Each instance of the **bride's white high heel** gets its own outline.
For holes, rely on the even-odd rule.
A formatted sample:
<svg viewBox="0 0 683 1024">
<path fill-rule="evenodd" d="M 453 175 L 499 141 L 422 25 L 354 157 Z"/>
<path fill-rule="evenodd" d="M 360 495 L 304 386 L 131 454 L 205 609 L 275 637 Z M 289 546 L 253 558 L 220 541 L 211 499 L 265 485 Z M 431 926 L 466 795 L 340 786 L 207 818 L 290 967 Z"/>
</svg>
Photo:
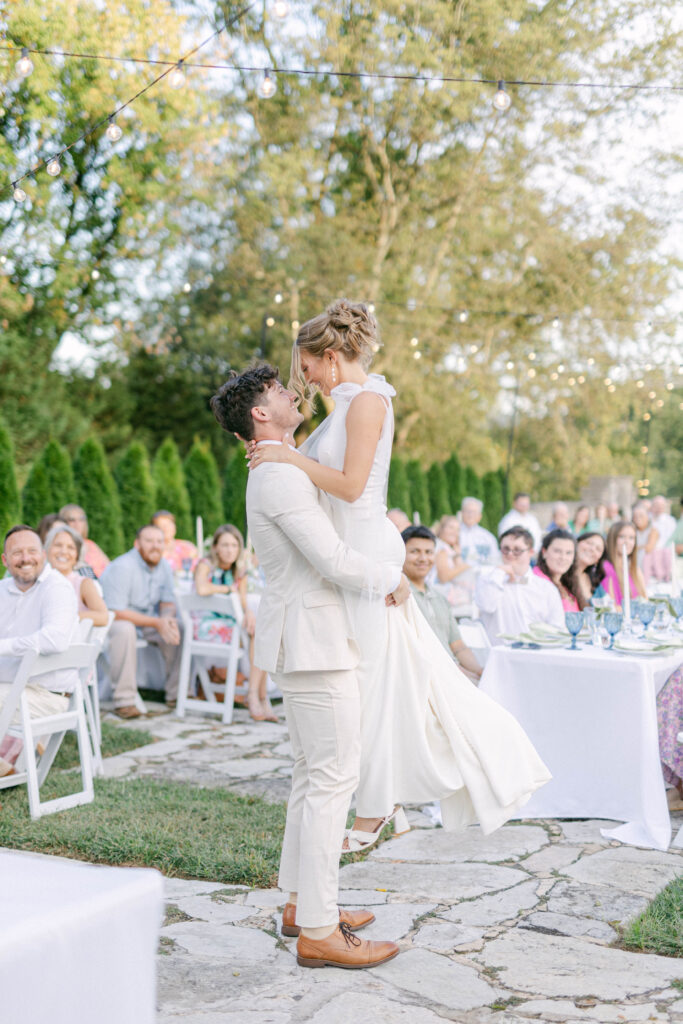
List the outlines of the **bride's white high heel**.
<svg viewBox="0 0 683 1024">
<path fill-rule="evenodd" d="M 342 854 L 364 850 L 376 843 L 383 829 L 389 822 L 393 821 L 394 827 L 394 835 L 401 835 L 411 830 L 403 807 L 397 805 L 391 813 L 382 819 L 373 832 L 351 829 L 345 830 L 345 838 L 348 842 L 348 849 L 342 848 Z"/>
</svg>

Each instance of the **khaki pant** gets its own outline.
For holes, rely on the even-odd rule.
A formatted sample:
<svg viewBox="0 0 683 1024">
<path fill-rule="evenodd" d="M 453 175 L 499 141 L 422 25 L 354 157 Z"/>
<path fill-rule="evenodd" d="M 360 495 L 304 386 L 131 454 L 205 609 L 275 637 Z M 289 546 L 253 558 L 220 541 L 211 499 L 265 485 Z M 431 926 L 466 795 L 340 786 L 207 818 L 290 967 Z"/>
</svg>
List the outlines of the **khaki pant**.
<svg viewBox="0 0 683 1024">
<path fill-rule="evenodd" d="M 350 800 L 358 782 L 360 758 L 360 698 L 355 670 L 324 673 L 306 672 L 273 675 L 274 680 L 282 692 L 294 759 L 291 793 L 288 804 L 278 883 L 283 892 L 298 892 L 296 922 L 300 927 L 313 928 L 336 925 L 338 918 L 338 889 L 339 861 Z"/>
<path fill-rule="evenodd" d="M 42 717 L 63 712 L 68 708 L 69 698 L 59 693 L 54 692 L 39 684 L 29 684 L 25 688 L 30 717 Z M 0 752 L 5 756 L 0 756 L 0 777 L 9 773 L 21 752 L 23 745 L 23 740 L 12 738 L 8 733 L 7 737 L 0 737 Z M 4 705 L 12 685 L 11 683 L 0 682 L 0 711 Z M 20 725 L 20 710 L 18 706 L 12 720 L 12 725 Z"/>
<path fill-rule="evenodd" d="M 114 619 L 108 637 L 108 651 L 114 704 L 116 708 L 135 705 L 137 696 L 137 653 L 136 644 L 138 636 L 135 626 L 130 621 Z M 166 700 L 175 700 L 177 696 L 181 649 L 181 645 L 171 645 L 163 641 L 159 633 L 153 627 L 143 627 L 140 632 L 147 643 L 158 647 L 164 660 L 166 675 L 165 692 Z"/>
</svg>

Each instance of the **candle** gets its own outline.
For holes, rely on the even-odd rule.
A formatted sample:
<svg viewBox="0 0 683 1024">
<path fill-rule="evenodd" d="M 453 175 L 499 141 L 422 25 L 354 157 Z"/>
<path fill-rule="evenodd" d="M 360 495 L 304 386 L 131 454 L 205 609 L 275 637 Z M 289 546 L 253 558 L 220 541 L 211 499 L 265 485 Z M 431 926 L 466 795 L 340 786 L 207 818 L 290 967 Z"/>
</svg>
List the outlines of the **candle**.
<svg viewBox="0 0 683 1024">
<path fill-rule="evenodd" d="M 677 597 L 680 596 L 680 581 L 678 575 L 677 557 L 675 544 L 672 542 L 671 549 L 672 560 L 671 571 L 671 577 L 672 581 L 671 592 L 673 597 Z"/>
<path fill-rule="evenodd" d="M 199 555 L 202 559 L 204 552 L 203 520 L 201 516 L 196 516 L 196 543 Z"/>
<path fill-rule="evenodd" d="M 625 624 L 629 625 L 631 620 L 631 604 L 630 583 L 628 567 L 628 558 L 625 543 L 622 547 L 623 581 L 623 586 L 622 609 L 624 614 Z"/>
</svg>

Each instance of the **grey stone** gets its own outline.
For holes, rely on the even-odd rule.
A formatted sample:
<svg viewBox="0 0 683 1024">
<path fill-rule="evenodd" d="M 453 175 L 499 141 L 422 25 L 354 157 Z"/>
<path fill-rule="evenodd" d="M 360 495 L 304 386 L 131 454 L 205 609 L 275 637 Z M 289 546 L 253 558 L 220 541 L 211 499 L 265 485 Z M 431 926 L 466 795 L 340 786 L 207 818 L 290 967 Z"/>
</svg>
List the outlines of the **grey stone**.
<svg viewBox="0 0 683 1024">
<path fill-rule="evenodd" d="M 430 899 L 452 901 L 458 898 L 471 898 L 485 893 L 508 888 L 527 877 L 520 871 L 510 868 L 485 864 L 439 864 L 427 869 L 421 864 L 364 861 L 347 865 L 340 870 L 340 888 L 353 887 L 376 888 L 405 893 Z"/>
<path fill-rule="evenodd" d="M 238 903 L 212 899 L 209 894 L 180 897 L 174 901 L 176 906 L 191 918 L 215 924 L 231 924 L 249 918 L 256 913 L 255 908 Z"/>
<path fill-rule="evenodd" d="M 287 763 L 280 759 L 266 757 L 262 758 L 236 759 L 221 761 L 213 761 L 213 771 L 237 778 L 248 778 L 273 772 L 283 767 L 288 767 Z"/>
<path fill-rule="evenodd" d="M 156 1024 L 288 1024 L 293 1019 L 290 1011 L 270 1011 L 237 1009 L 239 1010 L 223 1009 L 217 1011 L 213 1009 L 207 1011 L 193 1010 L 189 1016 L 186 1011 L 182 1010 L 177 1013 L 160 1013 L 156 1019 Z"/>
<path fill-rule="evenodd" d="M 287 740 L 278 744 L 272 748 L 272 753 L 277 756 L 287 757 L 292 760 L 293 756 L 290 740 Z"/>
<path fill-rule="evenodd" d="M 458 833 L 437 829 L 412 831 L 374 850 L 369 856 L 376 861 L 390 859 L 428 863 L 491 862 L 509 861 L 538 850 L 549 841 L 543 828 L 531 826 L 507 826 L 486 837 L 477 825 Z"/>
<path fill-rule="evenodd" d="M 482 953 L 475 956 L 478 961 L 499 969 L 498 980 L 505 987 L 547 997 L 564 996 L 573 998 L 591 996 L 606 1000 L 623 999 L 666 986 L 680 974 L 680 964 L 676 960 L 654 955 L 645 956 L 605 947 L 573 938 L 563 938 L 515 929 L 489 942 Z"/>
<path fill-rule="evenodd" d="M 287 900 L 287 895 L 278 889 L 254 889 L 249 893 L 245 902 L 247 906 L 249 906 L 267 909 L 283 907 Z"/>
<path fill-rule="evenodd" d="M 548 911 L 560 914 L 567 914 L 598 919 L 602 921 L 623 923 L 635 917 L 645 909 L 649 902 L 647 898 L 629 893 L 625 893 L 607 886 L 593 886 L 562 881 L 554 885 L 548 899 Z"/>
<path fill-rule="evenodd" d="M 586 820 L 562 821 L 558 822 L 565 837 L 572 843 L 580 844 L 593 843 L 603 846 L 609 846 L 610 840 L 602 836 L 601 829 L 610 830 L 623 823 L 609 820 L 589 819 Z"/>
<path fill-rule="evenodd" d="M 389 963 L 375 969 L 381 978 L 401 988 L 415 993 L 431 1002 L 456 1010 L 469 1010 L 487 1005 L 494 1001 L 498 993 L 489 983 L 483 980 L 472 967 L 461 964 L 441 955 L 422 949 L 412 949 L 400 955 Z"/>
<path fill-rule="evenodd" d="M 683 855 L 623 846 L 616 848 L 608 848 L 583 859 L 565 870 L 566 875 L 582 882 L 612 887 L 651 898 L 669 882 L 681 874 L 683 870 Z"/>
<path fill-rule="evenodd" d="M 443 1019 L 428 1008 L 412 1005 L 405 1005 L 389 998 L 367 993 L 360 993 L 354 996 L 351 1005 L 347 994 L 340 994 L 318 1010 L 309 1020 L 309 1024 L 348 1024 L 352 1020 L 363 1022 L 375 1021 L 384 1024 L 443 1024 Z"/>
<path fill-rule="evenodd" d="M 118 778 L 125 777 L 135 772 L 136 768 L 136 762 L 130 757 L 122 755 L 117 755 L 103 759 L 103 777 L 108 778 Z"/>
<path fill-rule="evenodd" d="M 596 921 L 590 918 L 555 913 L 548 911 L 541 911 L 529 915 L 520 922 L 518 927 L 553 934 L 578 937 L 584 936 L 607 943 L 611 942 L 618 938 L 617 932 L 604 921 Z"/>
<path fill-rule="evenodd" d="M 487 895 L 475 900 L 461 903 L 440 914 L 440 916 L 454 922 L 475 926 L 490 926 L 517 917 L 519 911 L 533 908 L 538 902 L 535 881 L 528 881 L 493 895 Z"/>
<path fill-rule="evenodd" d="M 377 919 L 362 931 L 362 938 L 396 941 L 402 938 L 415 927 L 416 920 L 435 909 L 435 904 L 415 903 L 392 903 L 383 905 L 376 905 L 371 909 Z"/>
<path fill-rule="evenodd" d="M 564 1000 L 534 999 L 515 1007 L 517 1013 L 535 1018 L 547 1024 L 563 1024 L 570 1021 L 580 1020 L 584 1021 L 590 1019 L 584 1010 L 577 1008 L 571 1000 Z"/>
<path fill-rule="evenodd" d="M 213 892 L 220 889 L 232 888 L 221 883 L 201 880 L 185 879 L 164 877 L 164 897 L 166 901 L 174 901 L 179 898 Z M 234 887 L 236 892 L 245 891 L 244 887 Z"/>
<path fill-rule="evenodd" d="M 435 826 L 434 820 L 418 808 L 405 808 L 407 818 L 411 828 L 433 829 Z"/>
<path fill-rule="evenodd" d="M 191 921 L 170 925 L 162 930 L 162 934 L 172 938 L 179 947 L 196 956 L 218 958 L 230 961 L 237 966 L 241 963 L 252 961 L 267 961 L 274 958 L 278 952 L 275 939 L 260 929 Z"/>
<path fill-rule="evenodd" d="M 524 869 L 537 873 L 547 873 L 556 871 L 562 874 L 564 868 L 578 860 L 582 853 L 582 847 L 565 845 L 558 843 L 554 843 L 522 861 L 521 865 Z"/>
<path fill-rule="evenodd" d="M 452 953 L 460 947 L 477 943 L 482 937 L 482 929 L 477 929 L 436 919 L 438 920 L 429 920 L 422 925 L 412 940 L 414 947 L 425 948 L 438 953 Z"/>
<path fill-rule="evenodd" d="M 683 1015 L 683 999 L 679 999 L 673 1003 L 668 1006 L 668 1010 L 670 1013 L 679 1014 Z"/>
<path fill-rule="evenodd" d="M 375 890 L 355 889 L 340 889 L 338 902 L 340 906 L 367 907 L 387 903 L 388 893 Z"/>
<path fill-rule="evenodd" d="M 170 756 L 186 750 L 191 744 L 193 740 L 187 739 L 173 738 L 142 746 L 128 752 L 128 756 L 138 759 L 143 758 L 166 758 Z"/>
</svg>

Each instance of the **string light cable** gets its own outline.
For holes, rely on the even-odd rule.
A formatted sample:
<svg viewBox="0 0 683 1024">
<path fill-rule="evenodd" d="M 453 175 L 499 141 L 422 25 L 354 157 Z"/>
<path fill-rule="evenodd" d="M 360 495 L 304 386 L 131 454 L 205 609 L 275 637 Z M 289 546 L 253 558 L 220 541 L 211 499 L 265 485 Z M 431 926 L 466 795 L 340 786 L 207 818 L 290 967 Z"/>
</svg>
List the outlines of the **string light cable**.
<svg viewBox="0 0 683 1024">
<path fill-rule="evenodd" d="M 184 68 L 190 66 L 186 60 L 198 52 L 224 31 L 230 28 L 254 7 L 256 0 L 250 2 L 177 61 L 160 62 L 144 61 L 144 63 L 163 63 L 165 68 L 160 74 L 114 110 L 86 128 L 80 135 L 54 155 L 40 159 L 23 174 L 14 178 L 9 185 L 0 189 L 0 197 L 11 190 L 16 202 L 23 202 L 26 198 L 26 192 L 19 185 L 44 165 L 49 175 L 56 176 L 61 171 L 60 158 L 85 139 L 93 135 L 100 128 L 106 124 L 108 137 L 113 141 L 118 141 L 120 128 L 114 123 L 117 116 L 166 77 L 176 72 L 182 75 Z M 28 59 L 29 53 L 58 55 L 56 51 L 43 51 L 36 48 L 21 47 L 21 60 Z M 17 51 L 15 46 L 0 46 L 0 50 Z M 85 59 L 106 59 L 91 55 L 81 55 Z M 64 53 L 63 55 L 76 57 L 80 55 Z"/>
</svg>

